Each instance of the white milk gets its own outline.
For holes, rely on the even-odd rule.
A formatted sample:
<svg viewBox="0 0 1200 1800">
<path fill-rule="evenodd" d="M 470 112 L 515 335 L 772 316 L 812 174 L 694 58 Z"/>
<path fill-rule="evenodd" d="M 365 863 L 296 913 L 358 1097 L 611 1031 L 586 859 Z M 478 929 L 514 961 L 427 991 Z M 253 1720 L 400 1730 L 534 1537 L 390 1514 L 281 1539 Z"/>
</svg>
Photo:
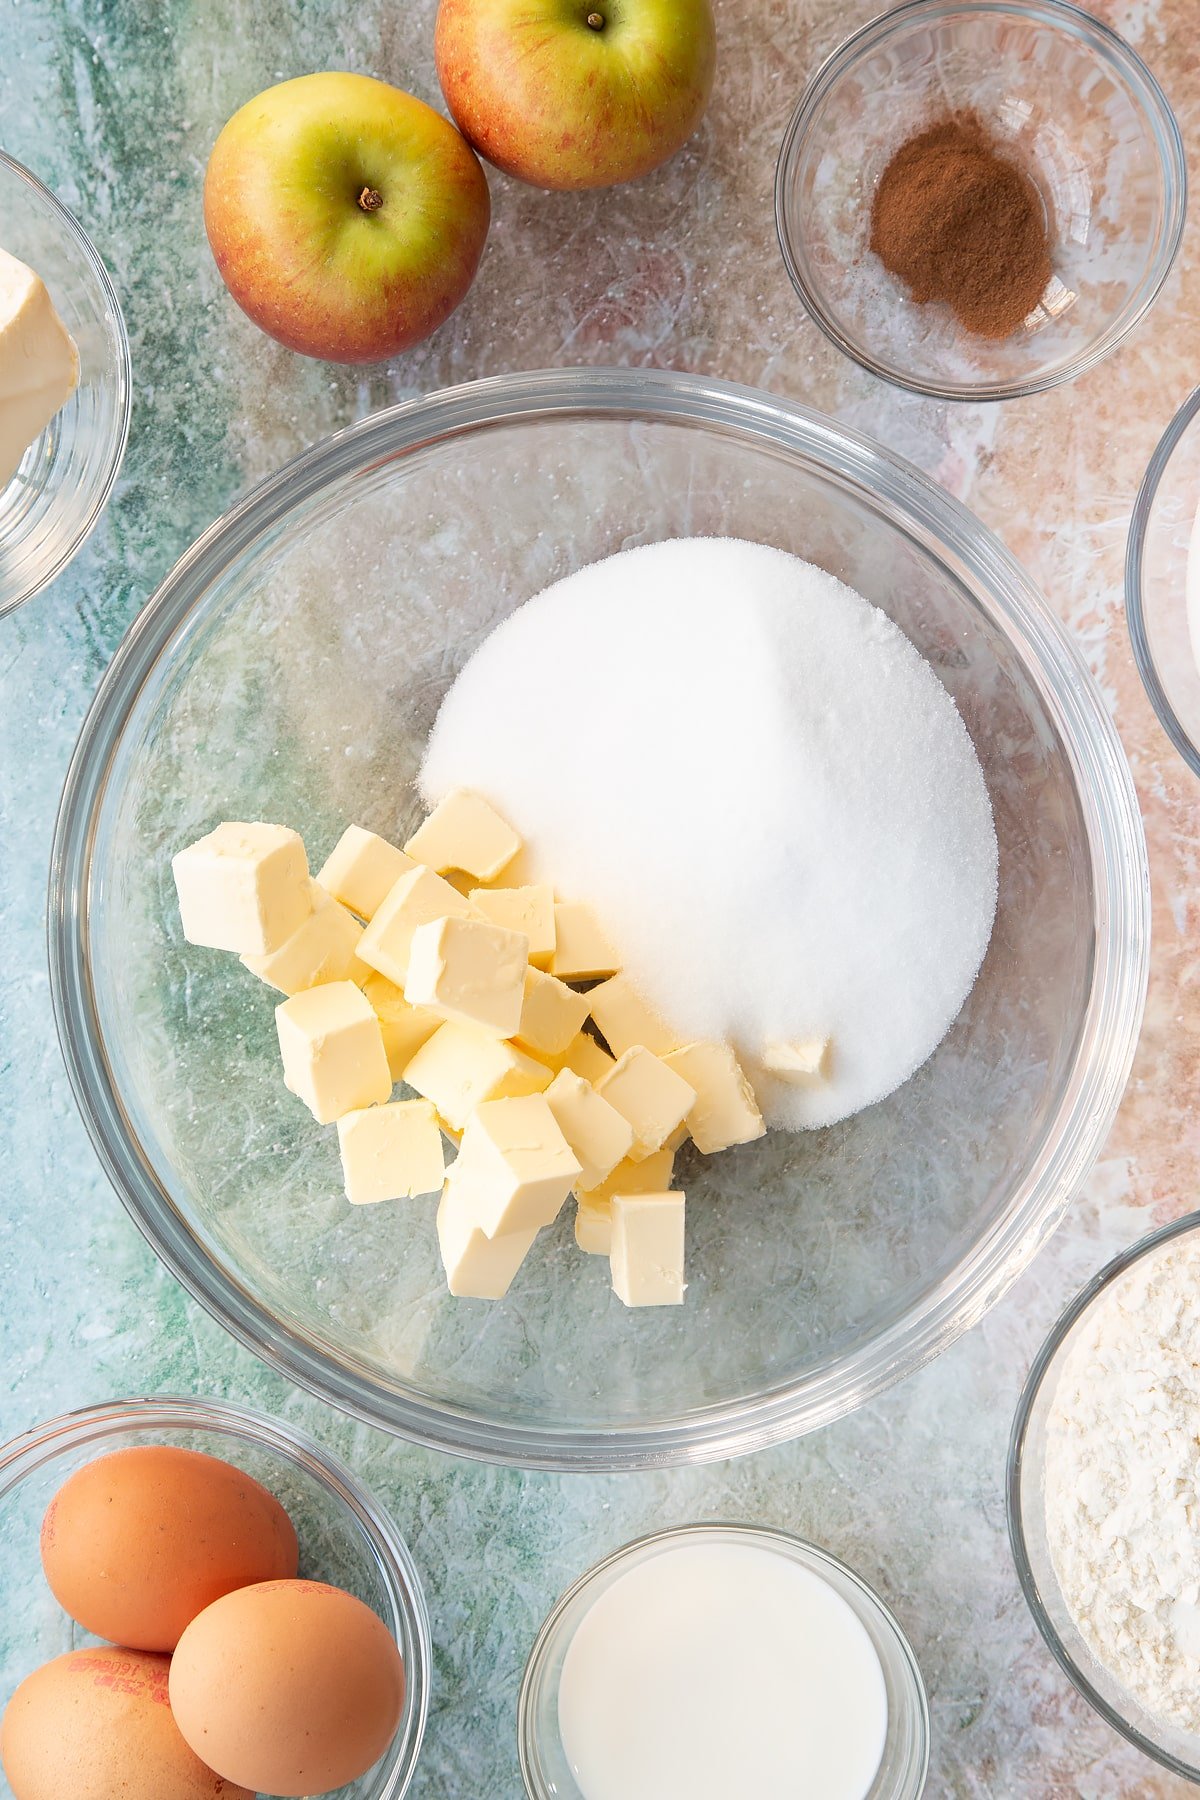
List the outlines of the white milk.
<svg viewBox="0 0 1200 1800">
<path fill-rule="evenodd" d="M 883 1671 L 869 1635 L 849 1605 L 825 1581 L 769 1547 L 708 1542 L 671 1545 L 618 1578 L 585 1615 L 567 1650 L 560 1683 L 559 1718 L 563 1746 L 585 1800 L 821 1800 L 865 1800 L 877 1772 L 885 1743 L 888 1712 Z"/>
</svg>

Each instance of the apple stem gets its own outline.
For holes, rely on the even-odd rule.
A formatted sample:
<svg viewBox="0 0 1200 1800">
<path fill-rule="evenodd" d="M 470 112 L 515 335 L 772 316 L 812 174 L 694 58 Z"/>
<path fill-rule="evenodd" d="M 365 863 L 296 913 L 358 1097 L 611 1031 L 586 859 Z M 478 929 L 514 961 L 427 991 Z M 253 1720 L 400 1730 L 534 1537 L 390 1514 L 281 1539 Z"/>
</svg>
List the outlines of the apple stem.
<svg viewBox="0 0 1200 1800">
<path fill-rule="evenodd" d="M 358 205 L 365 212 L 369 214 L 378 210 L 383 205 L 383 196 L 376 190 L 364 185 L 358 197 Z"/>
<path fill-rule="evenodd" d="M 592 11 L 587 16 L 587 24 L 592 30 L 599 31 L 604 28 L 606 22 L 603 14 L 597 11 Z"/>
</svg>

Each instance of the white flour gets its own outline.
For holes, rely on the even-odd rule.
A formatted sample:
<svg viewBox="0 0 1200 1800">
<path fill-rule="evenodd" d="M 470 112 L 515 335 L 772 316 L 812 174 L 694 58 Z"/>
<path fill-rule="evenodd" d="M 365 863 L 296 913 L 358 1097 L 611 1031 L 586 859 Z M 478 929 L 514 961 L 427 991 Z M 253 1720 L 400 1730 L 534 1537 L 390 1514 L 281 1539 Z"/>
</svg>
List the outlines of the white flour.
<svg viewBox="0 0 1200 1800">
<path fill-rule="evenodd" d="M 1192 1236 L 1144 1259 L 1113 1285 L 1079 1330 L 1063 1365 L 1047 1426 L 1045 1502 L 1049 1548 L 1066 1604 L 1095 1656 L 1152 1716 L 1200 1733 L 1200 1355 L 1200 1245 Z"/>
</svg>

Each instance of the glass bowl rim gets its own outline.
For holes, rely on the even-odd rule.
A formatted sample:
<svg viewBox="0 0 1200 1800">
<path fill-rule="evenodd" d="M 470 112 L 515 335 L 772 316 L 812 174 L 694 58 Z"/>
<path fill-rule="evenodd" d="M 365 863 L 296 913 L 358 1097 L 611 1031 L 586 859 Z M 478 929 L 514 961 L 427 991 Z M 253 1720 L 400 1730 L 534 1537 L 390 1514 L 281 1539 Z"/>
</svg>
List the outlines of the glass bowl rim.
<svg viewBox="0 0 1200 1800">
<path fill-rule="evenodd" d="M 1161 482 L 1176 448 L 1200 412 L 1200 386 L 1196 387 L 1177 411 L 1159 441 L 1144 474 L 1135 500 L 1126 547 L 1125 576 L 1125 608 L 1131 644 L 1138 673 L 1158 720 L 1174 746 L 1194 774 L 1200 776 L 1200 750 L 1182 724 L 1162 685 L 1149 641 L 1144 600 L 1146 537 Z"/>
<path fill-rule="evenodd" d="M 670 371 L 565 368 L 487 378 L 389 408 L 314 445 L 256 487 L 202 534 L 132 621 L 98 687 L 70 761 L 54 832 L 47 911 L 51 988 L 58 1035 L 73 1092 L 99 1160 L 138 1227 L 184 1288 L 261 1360 L 355 1418 L 438 1450 L 528 1468 L 605 1472 L 716 1460 L 787 1439 L 847 1412 L 930 1360 L 997 1301 L 1054 1229 L 1102 1143 L 1127 1081 L 1143 1010 L 1148 975 L 1149 881 L 1143 828 L 1128 763 L 1081 653 L 1005 546 L 935 482 L 871 439 L 790 400 L 713 379 Z M 820 1373 L 643 1425 L 579 1430 L 497 1421 L 467 1407 L 397 1392 L 361 1371 L 339 1367 L 315 1339 L 296 1334 L 200 1248 L 160 1186 L 129 1126 L 107 1066 L 90 978 L 86 900 L 98 817 L 125 722 L 161 657 L 169 653 L 199 594 L 283 516 L 354 471 L 492 426 L 570 418 L 626 418 L 690 425 L 761 448 L 808 454 L 834 483 L 862 492 L 889 515 L 888 529 L 907 536 L 966 585 L 982 587 L 1056 724 L 1072 766 L 1092 858 L 1098 925 L 1089 1002 L 1058 1111 L 1029 1162 L 1005 1219 L 992 1224 L 958 1266 L 927 1292 L 919 1320 L 903 1314 Z"/>
<path fill-rule="evenodd" d="M 1042 1601 L 1025 1534 L 1020 1501 L 1028 1461 L 1025 1454 L 1028 1431 L 1041 1388 L 1060 1349 L 1093 1305 L 1136 1264 L 1174 1239 L 1200 1230 L 1200 1211 L 1194 1211 L 1142 1236 L 1117 1254 L 1083 1285 L 1062 1311 L 1037 1352 L 1021 1392 L 1011 1429 L 1006 1468 L 1006 1505 L 1010 1546 L 1022 1594 L 1043 1640 L 1074 1687 L 1104 1721 L 1141 1752 L 1173 1772 L 1193 1781 L 1200 1781 L 1200 1765 L 1189 1764 L 1144 1735 L 1098 1692 L 1066 1647 Z"/>
<path fill-rule="evenodd" d="M 406 1742 L 394 1740 L 385 1755 L 385 1783 L 377 1800 L 401 1800 L 408 1791 L 418 1762 L 429 1712 L 432 1647 L 428 1610 L 418 1569 L 390 1514 L 348 1465 L 301 1429 L 279 1417 L 268 1417 L 223 1398 L 155 1394 L 101 1402 L 54 1416 L 0 1444 L 0 1502 L 65 1448 L 81 1447 L 123 1428 L 169 1432 L 209 1431 L 226 1433 L 295 1461 L 352 1515 L 370 1546 L 395 1607 L 409 1625 L 417 1667 L 405 1669 L 407 1685 L 416 1695 Z"/>
<path fill-rule="evenodd" d="M 907 1719 L 915 1731 L 917 1764 L 904 1773 L 912 1779 L 906 1793 L 913 1800 L 922 1793 L 927 1778 L 931 1749 L 931 1719 L 927 1691 L 917 1658 L 909 1640 L 889 1606 L 865 1578 L 831 1552 L 799 1534 L 778 1526 L 727 1519 L 695 1521 L 652 1531 L 622 1545 L 586 1569 L 560 1594 L 539 1628 L 525 1665 L 518 1697 L 518 1751 L 521 1773 L 527 1796 L 541 1797 L 532 1780 L 531 1745 L 537 1738 L 532 1716 L 534 1684 L 562 1619 L 581 1594 L 616 1567 L 653 1546 L 711 1534 L 730 1534 L 742 1538 L 753 1538 L 781 1548 L 802 1563 L 813 1562 L 834 1570 L 849 1583 L 862 1607 L 876 1617 L 896 1647 L 905 1678 L 902 1683 Z"/>
<path fill-rule="evenodd" d="M 123 463 L 130 430 L 132 407 L 132 360 L 127 328 L 117 290 L 95 245 L 76 217 L 47 185 L 26 166 L 0 148 L 0 173 L 6 170 L 27 184 L 58 218 L 85 258 L 114 320 L 117 358 L 116 429 L 107 452 L 107 465 L 102 482 L 95 493 L 87 516 L 71 539 L 30 586 L 11 599 L 0 598 L 0 618 L 5 617 L 32 599 L 63 572 L 84 546 L 102 516 Z"/>
<path fill-rule="evenodd" d="M 777 162 L 774 189 L 775 230 L 788 277 L 807 314 L 836 348 L 871 374 L 901 389 L 945 401 L 1002 401 L 1048 391 L 1089 371 L 1119 346 L 1151 309 L 1174 266 L 1185 230 L 1188 193 L 1187 156 L 1179 123 L 1162 87 L 1137 51 L 1110 26 L 1067 0 L 903 0 L 850 34 L 828 55 L 808 81 L 786 127 Z M 842 327 L 806 277 L 795 252 L 786 199 L 787 175 L 813 124 L 816 109 L 862 56 L 924 15 L 933 18 L 947 14 L 1008 15 L 1068 29 L 1121 68 L 1127 86 L 1137 94 L 1155 142 L 1165 190 L 1163 236 L 1156 267 L 1150 266 L 1142 297 L 1135 309 L 1102 332 L 1089 347 L 1056 371 L 1008 380 L 941 380 L 925 378 L 882 361 Z"/>
</svg>

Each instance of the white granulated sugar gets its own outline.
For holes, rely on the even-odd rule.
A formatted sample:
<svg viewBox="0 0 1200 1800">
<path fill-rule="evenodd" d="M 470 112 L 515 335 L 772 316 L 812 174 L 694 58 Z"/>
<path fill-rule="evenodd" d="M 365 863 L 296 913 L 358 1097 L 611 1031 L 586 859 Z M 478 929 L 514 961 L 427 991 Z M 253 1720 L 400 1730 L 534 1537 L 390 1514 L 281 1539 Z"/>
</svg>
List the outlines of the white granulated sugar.
<svg viewBox="0 0 1200 1800">
<path fill-rule="evenodd" d="M 774 548 L 726 539 L 688 539 L 641 547 L 586 567 L 528 602 L 481 644 L 446 695 L 428 747 L 420 784 L 429 804 L 457 785 L 481 790 L 527 840 L 531 865 L 565 897 L 590 903 L 622 955 L 628 976 L 684 1036 L 730 1041 L 744 1062 L 769 1123 L 792 1128 L 826 1125 L 886 1096 L 930 1056 L 961 1008 L 983 960 L 996 905 L 997 846 L 986 785 L 969 736 L 947 691 L 901 631 L 863 598 L 819 569 Z M 757 1065 L 766 1042 L 831 1037 L 831 1078 L 815 1090 L 786 1086 Z"/>
<path fill-rule="evenodd" d="M 1081 1323 L 1062 1366 L 1046 1424 L 1045 1513 L 1049 1549 L 1067 1607 L 1094 1655 L 1151 1716 L 1200 1734 L 1200 1402 L 1196 1378 L 1200 1362 L 1200 1244 L 1185 1237 L 1142 1260 L 1112 1286 Z"/>
</svg>

